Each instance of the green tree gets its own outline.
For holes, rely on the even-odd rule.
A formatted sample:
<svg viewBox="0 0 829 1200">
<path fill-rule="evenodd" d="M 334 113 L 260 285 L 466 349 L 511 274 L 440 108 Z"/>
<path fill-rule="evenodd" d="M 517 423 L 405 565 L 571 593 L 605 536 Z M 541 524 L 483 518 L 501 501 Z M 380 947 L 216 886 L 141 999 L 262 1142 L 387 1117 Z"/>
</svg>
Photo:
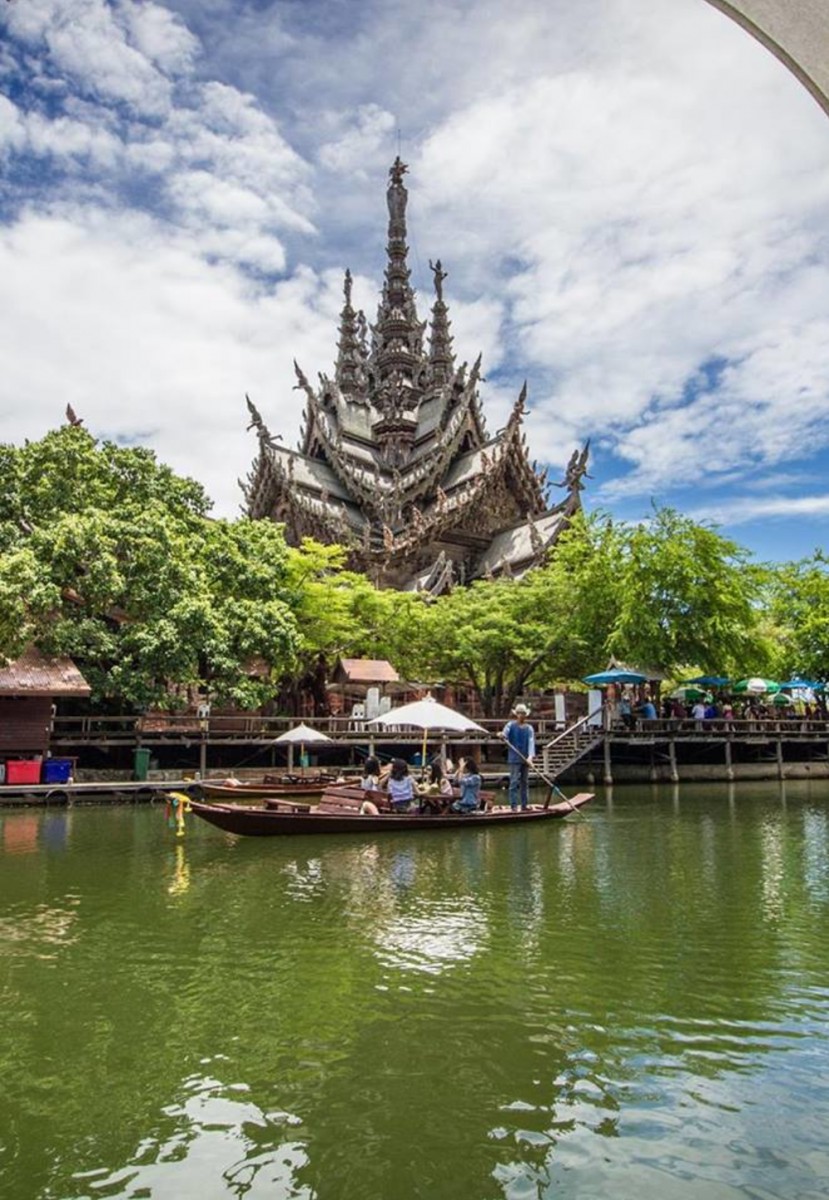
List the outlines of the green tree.
<svg viewBox="0 0 829 1200">
<path fill-rule="evenodd" d="M 281 528 L 267 522 L 210 520 L 206 515 L 209 504 L 199 484 L 178 478 L 145 450 L 97 443 L 83 428 L 68 426 L 20 449 L 4 446 L 0 455 L 7 469 L 0 485 L 0 648 L 10 656 L 32 641 L 49 653 L 66 653 L 75 658 L 92 686 L 94 699 L 141 707 L 172 702 L 193 690 L 206 691 L 218 700 L 256 706 L 273 694 L 273 677 L 292 667 L 300 640 L 288 599 L 287 550 Z"/>
<path fill-rule="evenodd" d="M 697 523 L 671 509 L 656 509 L 651 520 L 627 530 L 618 595 L 618 612 L 607 648 L 621 659 L 655 666 L 671 674 L 693 665 L 712 673 L 762 673 L 769 665 L 769 648 L 761 629 L 762 600 L 768 570 L 752 562 L 749 552 L 708 525 Z"/>
<path fill-rule="evenodd" d="M 324 545 L 311 539 L 304 539 L 302 546 L 288 551 L 288 576 L 289 600 L 301 633 L 296 673 L 286 681 L 285 698 L 296 697 L 300 689 L 312 692 L 320 712 L 326 704 L 325 685 L 339 657 L 388 658 L 401 667 L 418 660 L 413 652 L 420 627 L 418 617 L 425 607 L 423 600 L 417 597 L 377 587 L 363 575 L 345 569 L 346 552 L 339 546 Z"/>
<path fill-rule="evenodd" d="M 781 566 L 775 574 L 771 587 L 770 615 L 776 626 L 778 654 L 775 669 L 779 676 L 797 674 L 818 680 L 826 680 L 829 675 L 829 561 L 821 550 L 809 558 Z"/>
<path fill-rule="evenodd" d="M 601 667 L 611 654 L 673 674 L 692 664 L 707 670 L 764 670 L 769 660 L 769 642 L 763 633 L 761 600 L 767 572 L 751 563 L 746 552 L 713 529 L 668 510 L 657 510 L 651 521 L 638 525 L 617 524 L 604 514 L 577 517 L 559 541 L 549 562 L 515 581 L 480 582 L 438 600 L 428 612 L 422 644 L 422 671 L 472 684 L 487 715 L 504 714 L 524 688 L 577 678 Z"/>
</svg>

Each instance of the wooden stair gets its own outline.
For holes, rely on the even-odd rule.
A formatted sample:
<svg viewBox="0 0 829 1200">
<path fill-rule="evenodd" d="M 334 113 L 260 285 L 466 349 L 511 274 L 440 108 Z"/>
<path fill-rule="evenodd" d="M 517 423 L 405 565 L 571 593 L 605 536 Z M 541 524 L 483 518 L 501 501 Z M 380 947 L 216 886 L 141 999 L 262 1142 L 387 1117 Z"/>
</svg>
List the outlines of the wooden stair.
<svg viewBox="0 0 829 1200">
<path fill-rule="evenodd" d="M 602 725 L 591 724 L 600 710 L 595 711 L 566 729 L 542 747 L 542 760 L 544 773 L 550 778 L 555 779 L 589 752 L 602 743 L 604 734 Z"/>
</svg>

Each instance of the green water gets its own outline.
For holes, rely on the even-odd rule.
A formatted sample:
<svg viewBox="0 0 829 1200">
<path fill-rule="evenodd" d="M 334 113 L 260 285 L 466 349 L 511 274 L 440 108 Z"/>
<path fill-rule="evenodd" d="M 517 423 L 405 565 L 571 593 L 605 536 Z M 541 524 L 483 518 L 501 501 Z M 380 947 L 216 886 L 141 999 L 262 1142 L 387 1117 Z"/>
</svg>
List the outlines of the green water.
<svg viewBox="0 0 829 1200">
<path fill-rule="evenodd" d="M 192 819 L 182 843 L 167 828 L 160 808 L 0 813 L 0 1196 L 5 1200 L 78 1200 L 82 1197 L 408 1200 L 412 1198 L 706 1198 L 829 1197 L 829 784 L 614 789 L 578 818 L 539 827 L 361 838 L 234 839 Z"/>
</svg>

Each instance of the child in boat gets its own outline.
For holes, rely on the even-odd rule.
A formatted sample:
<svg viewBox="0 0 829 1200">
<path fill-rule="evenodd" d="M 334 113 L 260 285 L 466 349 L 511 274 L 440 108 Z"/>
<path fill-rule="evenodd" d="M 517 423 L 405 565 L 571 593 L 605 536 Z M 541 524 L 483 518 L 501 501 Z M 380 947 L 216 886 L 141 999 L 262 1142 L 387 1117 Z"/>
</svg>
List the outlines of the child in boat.
<svg viewBox="0 0 829 1200">
<path fill-rule="evenodd" d="M 379 760 L 375 757 L 367 757 L 364 763 L 363 776 L 360 783 L 360 787 L 365 791 L 380 791 L 380 778 L 381 770 Z"/>
<path fill-rule="evenodd" d="M 482 781 L 476 760 L 471 757 L 466 757 L 462 761 L 456 781 L 460 789 L 460 797 L 452 803 L 451 810 L 455 812 L 464 813 L 475 811 L 480 807 L 480 796 Z"/>
<path fill-rule="evenodd" d="M 387 790 L 389 802 L 393 811 L 403 812 L 408 811 L 415 798 L 414 784 L 406 762 L 396 757 L 391 763 L 391 769 L 387 784 Z"/>
<path fill-rule="evenodd" d="M 419 786 L 420 800 L 419 808 L 421 812 L 426 811 L 438 813 L 443 811 L 451 800 L 453 794 L 451 780 L 445 775 L 439 758 L 435 758 L 430 762 L 425 783 Z"/>
<path fill-rule="evenodd" d="M 364 761 L 363 776 L 360 782 L 360 786 L 365 793 L 379 792 L 381 787 L 381 769 L 379 761 L 376 757 L 370 756 Z M 366 796 L 360 806 L 360 815 L 378 816 L 380 811 L 376 803 Z"/>
</svg>

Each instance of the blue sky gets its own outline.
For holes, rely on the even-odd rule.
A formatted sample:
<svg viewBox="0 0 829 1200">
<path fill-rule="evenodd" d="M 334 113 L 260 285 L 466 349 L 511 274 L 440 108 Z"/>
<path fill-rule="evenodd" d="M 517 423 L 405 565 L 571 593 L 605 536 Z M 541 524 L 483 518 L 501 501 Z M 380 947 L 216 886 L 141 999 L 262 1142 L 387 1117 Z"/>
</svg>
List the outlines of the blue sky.
<svg viewBox="0 0 829 1200">
<path fill-rule="evenodd" d="M 124 2 L 97 0 L 13 0 L 0 6 L 0 275 L 0 406 L 4 441 L 37 438 L 62 420 L 67 401 L 99 435 L 148 444 L 176 469 L 201 479 L 222 515 L 234 515 L 255 447 L 243 402 L 248 391 L 273 431 L 295 443 L 301 408 L 291 365 L 295 356 L 311 379 L 332 367 L 344 267 L 355 273 L 355 298 L 373 315 L 384 263 L 386 171 L 398 148 L 410 166 L 410 260 L 425 314 L 430 291 L 429 258 L 442 258 L 457 352 L 469 361 L 484 352 L 484 408 L 492 431 L 502 424 L 525 377 L 531 389 L 526 429 L 532 455 L 559 473 L 574 447 L 589 436 L 593 453 L 587 502 L 626 518 L 646 517 L 654 501 L 715 522 L 762 558 L 794 558 L 826 545 L 829 510 L 829 121 L 780 64 L 703 0 L 480 0 L 331 0 Z"/>
</svg>

